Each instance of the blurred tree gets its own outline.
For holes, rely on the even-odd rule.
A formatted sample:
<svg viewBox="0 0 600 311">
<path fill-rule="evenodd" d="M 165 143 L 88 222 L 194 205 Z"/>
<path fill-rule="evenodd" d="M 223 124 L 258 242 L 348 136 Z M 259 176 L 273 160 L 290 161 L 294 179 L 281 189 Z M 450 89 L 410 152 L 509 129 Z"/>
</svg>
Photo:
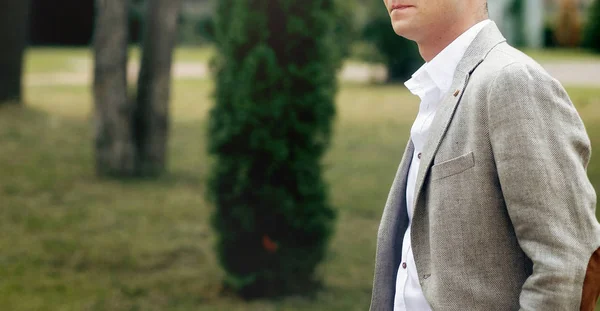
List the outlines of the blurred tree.
<svg viewBox="0 0 600 311">
<path fill-rule="evenodd" d="M 149 0 L 147 5 L 146 22 L 144 30 L 141 68 L 138 80 L 137 105 L 135 112 L 135 138 L 137 145 L 139 171 L 144 176 L 155 175 L 164 172 L 166 165 L 166 152 L 169 123 L 169 104 L 171 81 L 171 72 L 173 53 L 177 38 L 177 29 L 180 4 L 180 0 Z"/>
<path fill-rule="evenodd" d="M 170 75 L 173 49 L 176 38 L 176 23 L 179 7 L 179 0 L 148 0 L 141 69 L 139 74 L 137 99 L 128 99 L 127 82 L 128 2 L 119 0 L 97 0 L 97 12 L 94 42 L 95 60 L 94 82 L 95 118 L 96 167 L 98 174 L 128 177 L 135 176 L 152 176 L 162 173 L 165 169 L 168 126 L 168 105 L 170 89 Z"/>
<path fill-rule="evenodd" d="M 92 38 L 94 22 L 94 0 L 31 0 L 30 37 L 30 45 L 52 45 L 89 46 Z"/>
<path fill-rule="evenodd" d="M 136 173 L 136 146 L 132 123 L 134 108 L 133 102 L 128 100 L 127 89 L 127 2 L 120 0 L 97 0 L 97 10 L 95 34 L 93 41 L 95 62 L 94 78 L 95 130 L 96 168 L 99 174 L 110 174 L 132 176 Z"/>
<path fill-rule="evenodd" d="M 32 5 L 30 23 L 30 44 L 34 45 L 55 46 L 59 45 L 76 46 L 83 46 L 87 47 L 93 39 L 94 25 L 96 13 L 95 10 L 95 4 L 96 0 L 32 0 Z M 141 30 L 145 13 L 145 0 L 128 0 L 128 43 L 140 43 L 141 39 Z"/>
<path fill-rule="evenodd" d="M 197 24 L 196 25 L 196 30 L 202 38 L 208 42 L 213 43 L 214 43 L 215 39 L 215 31 L 214 18 L 210 14 L 199 19 Z"/>
<path fill-rule="evenodd" d="M 514 25 L 514 45 L 518 47 L 522 47 L 526 45 L 525 30 L 526 25 L 525 24 L 525 0 L 513 0 L 507 8 L 506 14 L 511 17 L 511 19 Z"/>
<path fill-rule="evenodd" d="M 557 47 L 557 45 L 555 33 L 555 23 L 554 19 L 550 18 L 547 17 L 544 24 L 543 46 L 545 48 L 553 48 Z"/>
<path fill-rule="evenodd" d="M 583 43 L 584 47 L 589 48 L 599 53 L 600 53 L 600 0 L 595 0 L 588 10 L 589 14 L 587 20 L 587 24 L 585 30 L 584 42 Z"/>
<path fill-rule="evenodd" d="M 559 14 L 558 17 L 555 30 L 556 41 L 560 46 L 567 47 L 578 47 L 581 41 L 581 21 L 579 17 L 579 12 L 578 7 L 579 1 L 575 0 L 560 0 Z"/>
<path fill-rule="evenodd" d="M 386 64 L 388 71 L 388 82 L 404 82 L 409 79 L 414 72 L 424 63 L 419 53 L 417 45 L 413 42 L 397 35 L 392 28 L 390 17 L 386 8 L 380 1 L 374 1 L 369 9 L 371 18 L 366 24 L 363 33 L 365 39 L 375 45 L 381 56 Z"/>
<path fill-rule="evenodd" d="M 359 23 L 356 9 L 358 4 L 357 0 L 335 0 L 335 4 L 337 8 L 334 15 L 335 21 L 333 29 L 334 35 L 336 39 L 337 57 L 338 59 L 337 64 L 341 65 L 344 59 L 350 55 L 353 43 L 359 36 Z M 198 24 L 198 31 L 205 40 L 215 43 L 215 33 L 214 16 L 208 15 L 202 17 Z"/>
<path fill-rule="evenodd" d="M 128 13 L 128 38 L 128 42 L 131 44 L 141 44 L 143 39 L 143 29 L 144 21 L 146 17 L 147 8 L 146 6 L 147 0 L 128 0 L 129 4 Z"/>
<path fill-rule="evenodd" d="M 178 21 L 178 34 L 176 42 L 185 45 L 200 45 L 212 42 L 211 28 L 212 18 L 211 14 L 216 1 L 212 0 L 178 0 L 181 6 Z M 146 17 L 146 4 L 149 0 L 128 0 L 131 4 L 130 21 L 130 42 L 140 42 L 139 35 L 139 26 L 143 24 Z"/>
<path fill-rule="evenodd" d="M 357 0 L 336 0 L 335 4 L 337 8 L 335 11 L 335 18 L 334 35 L 337 43 L 336 46 L 338 49 L 337 53 L 340 64 L 346 58 L 350 55 L 353 42 L 358 38 L 359 34 L 358 17 L 355 11 L 358 5 Z"/>
<path fill-rule="evenodd" d="M 29 0 L 3 0 L 0 3 L 0 42 L 3 46 L 0 50 L 0 103 L 5 102 L 19 103 L 23 100 L 22 89 L 22 78 L 24 59 L 24 53 L 27 43 L 27 38 L 30 2 Z"/>
<path fill-rule="evenodd" d="M 216 84 L 216 103 L 210 113 L 208 150 L 216 160 L 211 172 L 208 193 L 209 197 L 216 207 L 212 220 L 216 231 L 218 256 L 227 275 L 225 285 L 244 297 L 273 296 L 315 290 L 317 283 L 314 274 L 315 268 L 325 255 L 327 242 L 332 232 L 335 213 L 327 201 L 327 189 L 322 177 L 321 157 L 330 143 L 332 119 L 335 113 L 336 71 L 340 64 L 335 32 L 336 0 L 218 0 L 215 25 L 217 54 L 213 62 Z"/>
</svg>

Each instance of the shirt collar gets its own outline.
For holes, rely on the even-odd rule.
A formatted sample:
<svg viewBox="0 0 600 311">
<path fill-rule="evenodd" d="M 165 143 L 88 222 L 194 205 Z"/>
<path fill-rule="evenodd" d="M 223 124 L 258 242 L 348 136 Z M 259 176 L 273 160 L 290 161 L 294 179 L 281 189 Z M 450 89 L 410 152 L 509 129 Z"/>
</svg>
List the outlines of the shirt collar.
<svg viewBox="0 0 600 311">
<path fill-rule="evenodd" d="M 451 86 L 454 74 L 459 63 L 468 48 L 479 33 L 491 20 L 487 19 L 476 24 L 463 33 L 437 55 L 430 62 L 426 63 L 413 74 L 411 79 L 404 84 L 412 93 L 422 98 L 427 93 L 435 89 L 439 90 L 441 95 L 448 92 Z"/>
</svg>

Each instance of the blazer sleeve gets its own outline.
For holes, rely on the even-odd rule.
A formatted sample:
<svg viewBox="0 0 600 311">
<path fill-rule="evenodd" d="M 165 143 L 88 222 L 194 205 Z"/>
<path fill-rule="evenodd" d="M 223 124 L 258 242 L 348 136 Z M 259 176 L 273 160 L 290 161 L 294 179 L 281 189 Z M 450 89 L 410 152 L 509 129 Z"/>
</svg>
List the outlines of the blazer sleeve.
<svg viewBox="0 0 600 311">
<path fill-rule="evenodd" d="M 581 119 L 562 86 L 539 67 L 520 63 L 514 63 L 503 68 L 493 79 L 488 90 L 487 102 L 489 134 L 499 181 L 509 215 L 520 246 L 533 263 L 533 272 L 523 285 L 520 297 L 520 310 L 583 310 L 584 279 L 596 251 L 600 248 L 600 226 L 595 216 L 596 194 L 586 172 L 591 153 L 591 144 Z"/>
</svg>

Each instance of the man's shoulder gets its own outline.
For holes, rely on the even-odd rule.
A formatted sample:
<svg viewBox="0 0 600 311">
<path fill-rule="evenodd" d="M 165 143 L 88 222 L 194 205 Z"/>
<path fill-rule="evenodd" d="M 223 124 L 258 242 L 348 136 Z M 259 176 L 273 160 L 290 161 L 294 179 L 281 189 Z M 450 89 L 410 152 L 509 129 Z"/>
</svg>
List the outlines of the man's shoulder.
<svg viewBox="0 0 600 311">
<path fill-rule="evenodd" d="M 536 61 L 526 54 L 505 42 L 503 42 L 490 50 L 483 63 L 493 62 L 502 65 L 508 65 L 512 63 L 519 63 L 523 64 L 536 66 L 540 66 Z"/>
<path fill-rule="evenodd" d="M 539 63 L 524 53 L 506 43 L 501 43 L 491 50 L 487 55 L 483 61 L 473 73 L 474 80 L 479 81 L 480 86 L 485 86 L 490 87 L 495 83 L 501 83 L 505 80 L 509 80 L 518 79 L 518 77 L 526 77 L 529 81 L 554 83 L 558 83 Z"/>
</svg>

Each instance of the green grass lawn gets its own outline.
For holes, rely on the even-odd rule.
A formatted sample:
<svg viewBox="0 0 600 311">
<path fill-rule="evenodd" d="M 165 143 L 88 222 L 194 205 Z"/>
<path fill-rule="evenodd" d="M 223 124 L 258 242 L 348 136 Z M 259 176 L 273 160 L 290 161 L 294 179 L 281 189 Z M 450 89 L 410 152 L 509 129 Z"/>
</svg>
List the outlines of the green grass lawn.
<svg viewBox="0 0 600 311">
<path fill-rule="evenodd" d="M 86 64 L 81 65 L 82 62 L 90 62 L 93 56 L 90 49 L 77 47 L 76 48 L 56 47 L 35 47 L 26 50 L 25 59 L 25 73 L 32 73 L 65 72 L 78 71 Z"/>
<path fill-rule="evenodd" d="M 242 302 L 238 298 L 219 295 L 222 274 L 212 249 L 213 234 L 207 222 L 212 208 L 204 200 L 205 183 L 210 161 L 205 152 L 206 117 L 210 106 L 211 81 L 203 80 L 183 80 L 175 83 L 172 111 L 173 123 L 169 152 L 169 174 L 161 179 L 134 182 L 99 179 L 93 174 L 91 99 L 88 86 L 40 86 L 27 89 L 28 108 L 0 107 L 0 173 L 0 309 L 13 311 L 150 310 L 261 310 L 367 310 L 369 306 L 377 228 L 384 203 L 407 139 L 410 127 L 418 107 L 418 101 L 400 86 L 375 86 L 344 84 L 338 96 L 338 112 L 333 143 L 324 161 L 333 204 L 339 212 L 337 227 L 326 260 L 318 271 L 326 286 L 315 298 L 292 297 L 276 301 Z M 594 146 L 600 146 L 600 89 L 569 88 L 570 92 L 587 126 Z M 589 168 L 589 176 L 600 191 L 600 153 L 595 152 Z"/>
</svg>

